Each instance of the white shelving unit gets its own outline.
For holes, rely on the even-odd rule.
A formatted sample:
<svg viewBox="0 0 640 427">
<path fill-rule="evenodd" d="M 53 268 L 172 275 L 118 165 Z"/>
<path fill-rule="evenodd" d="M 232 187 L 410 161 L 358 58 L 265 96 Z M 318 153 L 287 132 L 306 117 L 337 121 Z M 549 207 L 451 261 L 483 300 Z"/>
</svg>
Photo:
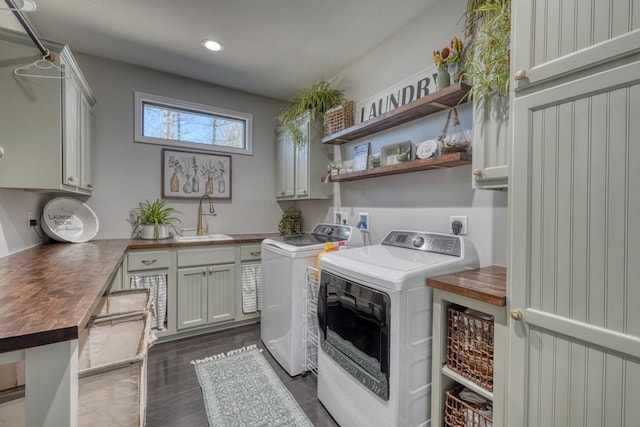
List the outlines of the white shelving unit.
<svg viewBox="0 0 640 427">
<path fill-rule="evenodd" d="M 319 286 L 317 276 L 319 271 L 312 267 L 307 267 L 306 272 L 305 296 L 304 327 L 305 373 L 310 372 L 317 376 L 317 362 L 319 339 L 319 335 L 317 315 L 317 302 Z"/>
</svg>

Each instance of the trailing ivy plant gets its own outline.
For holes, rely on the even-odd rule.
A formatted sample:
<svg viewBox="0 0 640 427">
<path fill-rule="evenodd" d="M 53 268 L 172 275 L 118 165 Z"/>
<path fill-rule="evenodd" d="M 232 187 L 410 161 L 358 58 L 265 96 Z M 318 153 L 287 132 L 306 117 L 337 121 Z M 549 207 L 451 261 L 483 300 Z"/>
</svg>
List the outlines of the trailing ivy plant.
<svg viewBox="0 0 640 427">
<path fill-rule="evenodd" d="M 511 21 L 511 0 L 468 0 L 465 16 L 465 28 L 466 36 L 471 38 L 465 65 L 465 75 L 472 83 L 472 87 L 469 93 L 475 105 L 482 107 L 490 99 L 496 97 L 504 97 L 508 95 L 510 83 L 510 43 Z"/>
<path fill-rule="evenodd" d="M 323 116 L 326 111 L 344 102 L 344 96 L 342 90 L 333 89 L 328 81 L 321 79 L 312 85 L 310 89 L 306 89 L 299 92 L 291 99 L 291 104 L 285 109 L 281 111 L 278 118 L 282 127 L 291 137 L 294 144 L 299 145 L 305 143 L 304 135 L 298 126 L 297 120 L 305 113 L 309 111 L 313 119 L 318 115 Z"/>
</svg>

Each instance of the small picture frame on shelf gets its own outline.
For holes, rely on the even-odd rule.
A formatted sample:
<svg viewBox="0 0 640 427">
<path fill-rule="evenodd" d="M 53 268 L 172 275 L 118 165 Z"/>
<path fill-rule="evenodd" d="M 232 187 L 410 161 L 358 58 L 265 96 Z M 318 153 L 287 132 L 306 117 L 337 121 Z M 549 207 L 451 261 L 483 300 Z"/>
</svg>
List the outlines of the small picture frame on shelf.
<svg viewBox="0 0 640 427">
<path fill-rule="evenodd" d="M 370 143 L 365 143 L 354 146 L 354 150 L 353 171 L 359 171 L 366 170 L 368 165 L 368 160 L 370 145 Z"/>
</svg>

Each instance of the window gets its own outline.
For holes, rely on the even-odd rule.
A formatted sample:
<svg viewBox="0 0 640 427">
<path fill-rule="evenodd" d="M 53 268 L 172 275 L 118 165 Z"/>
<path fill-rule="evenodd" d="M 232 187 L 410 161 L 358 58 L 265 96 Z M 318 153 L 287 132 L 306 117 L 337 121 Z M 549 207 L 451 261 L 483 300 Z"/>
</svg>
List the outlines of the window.
<svg viewBox="0 0 640 427">
<path fill-rule="evenodd" d="M 224 109 L 139 92 L 135 92 L 135 141 L 139 142 L 186 148 L 252 155 L 252 115 Z"/>
</svg>

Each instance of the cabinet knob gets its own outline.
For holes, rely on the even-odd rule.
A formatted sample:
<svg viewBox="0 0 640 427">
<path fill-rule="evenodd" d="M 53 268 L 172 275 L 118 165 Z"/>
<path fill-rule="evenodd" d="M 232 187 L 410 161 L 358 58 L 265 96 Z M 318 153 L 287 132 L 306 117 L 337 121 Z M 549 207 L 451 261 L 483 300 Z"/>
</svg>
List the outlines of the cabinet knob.
<svg viewBox="0 0 640 427">
<path fill-rule="evenodd" d="M 521 310 L 517 309 L 512 309 L 509 314 L 512 319 L 517 320 L 519 321 L 523 319 L 523 314 Z"/>
<path fill-rule="evenodd" d="M 206 275 L 207 273 L 207 268 L 203 268 L 202 271 L 202 275 Z"/>
<path fill-rule="evenodd" d="M 527 74 L 526 70 L 517 70 L 514 75 L 514 79 L 517 81 L 524 79 L 527 75 Z"/>
<path fill-rule="evenodd" d="M 88 183 L 86 187 L 89 189 L 93 189 L 93 185 L 92 183 Z"/>
<path fill-rule="evenodd" d="M 74 177 L 73 176 L 69 176 L 67 179 L 68 182 L 72 182 L 74 181 Z"/>
<path fill-rule="evenodd" d="M 472 174 L 477 177 L 482 177 L 482 169 L 478 168 L 472 171 Z"/>
<path fill-rule="evenodd" d="M 208 270 L 209 274 L 213 274 L 214 271 L 212 267 L 209 267 Z"/>
<path fill-rule="evenodd" d="M 284 196 L 285 194 L 284 190 L 283 192 L 282 190 L 280 193 L 281 196 Z"/>
<path fill-rule="evenodd" d="M 0 147 L 0 158 L 4 156 L 4 151 L 2 147 Z"/>
</svg>

